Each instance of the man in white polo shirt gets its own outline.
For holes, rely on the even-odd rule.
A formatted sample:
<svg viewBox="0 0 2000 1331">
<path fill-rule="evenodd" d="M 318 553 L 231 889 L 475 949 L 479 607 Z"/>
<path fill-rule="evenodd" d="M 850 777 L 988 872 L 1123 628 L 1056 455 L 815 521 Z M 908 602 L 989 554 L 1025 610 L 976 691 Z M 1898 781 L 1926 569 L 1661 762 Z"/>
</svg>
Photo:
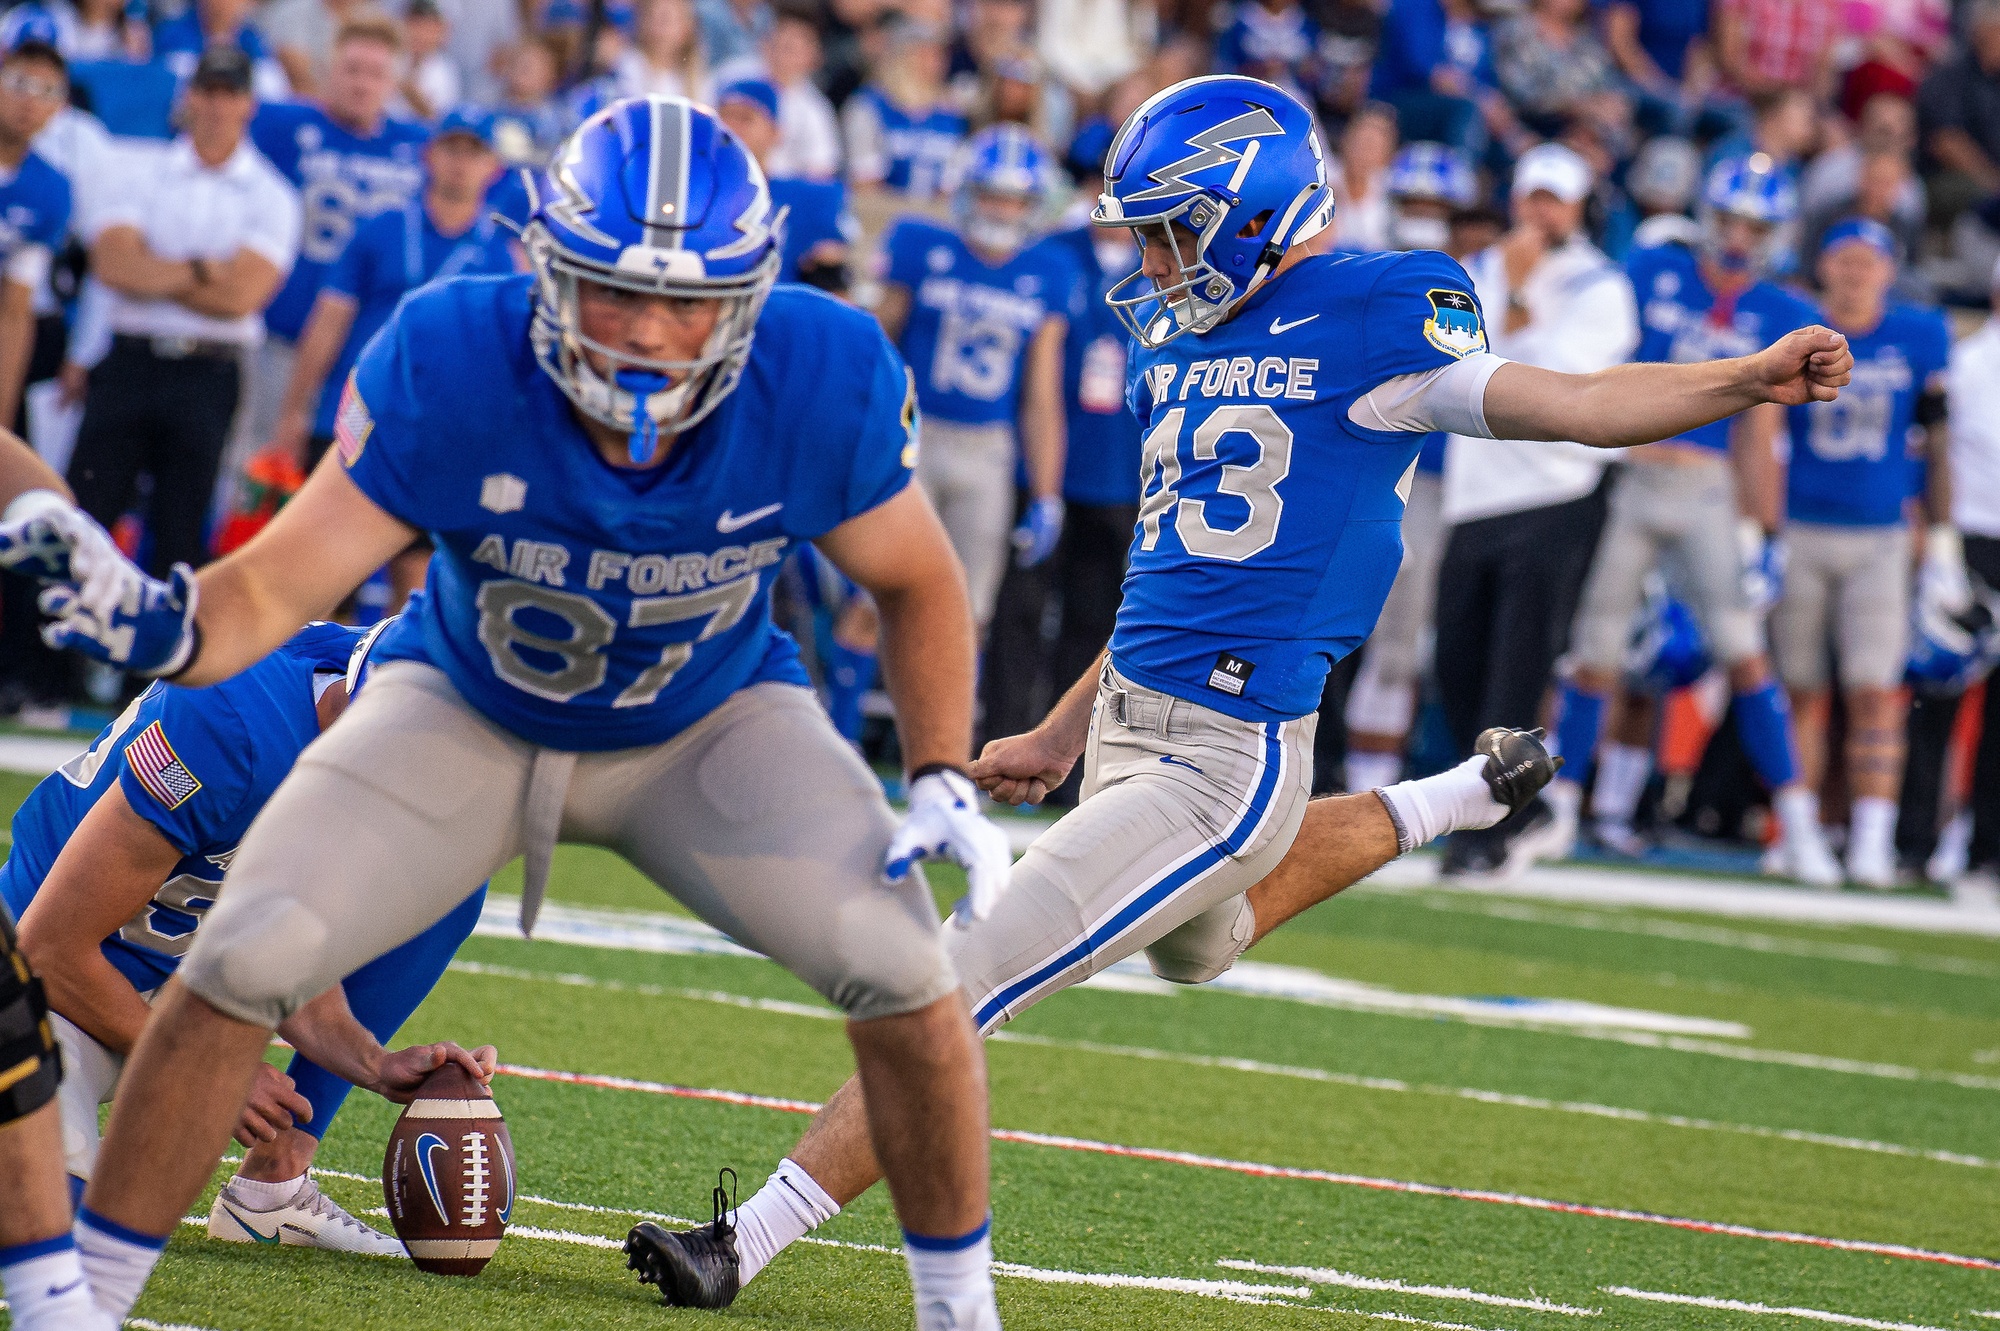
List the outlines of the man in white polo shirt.
<svg viewBox="0 0 2000 1331">
<path fill-rule="evenodd" d="M 1573 444 L 1477 439 L 1454 435 L 1448 439 L 1443 476 L 1443 516 L 1451 531 L 1438 572 L 1435 671 L 1442 708 L 1455 740 L 1465 753 L 1486 726 L 1532 727 L 1567 636 L 1606 511 L 1601 484 L 1607 460 L 1604 451 Z M 1640 340 L 1636 302 L 1626 275 L 1587 239 L 1581 223 L 1594 176 L 1583 158 L 1565 146 L 1549 144 L 1531 149 L 1518 162 L 1511 190 L 1516 225 L 1500 242 L 1464 261 L 1487 317 L 1490 347 L 1508 359 L 1569 373 L 1591 373 L 1626 361 Z M 1545 823 L 1552 817 L 1539 801 L 1494 829 L 1455 833 L 1445 852 L 1447 872 L 1494 871 L 1507 866 L 1507 849 L 1527 823 Z"/>
<path fill-rule="evenodd" d="M 191 80 L 182 115 L 185 133 L 169 145 L 134 147 L 88 226 L 93 273 L 111 292 L 106 313 L 112 348 L 90 373 L 82 424 L 67 475 L 80 507 L 107 526 L 132 504 L 142 472 L 153 478 L 146 520 L 152 538 L 149 568 L 162 576 L 175 562 L 205 563 L 204 533 L 207 510 L 238 399 L 242 356 L 263 337 L 261 312 L 296 259 L 302 221 L 297 195 L 248 141 L 245 132 L 255 106 L 250 59 L 232 46 L 204 52 Z"/>
</svg>

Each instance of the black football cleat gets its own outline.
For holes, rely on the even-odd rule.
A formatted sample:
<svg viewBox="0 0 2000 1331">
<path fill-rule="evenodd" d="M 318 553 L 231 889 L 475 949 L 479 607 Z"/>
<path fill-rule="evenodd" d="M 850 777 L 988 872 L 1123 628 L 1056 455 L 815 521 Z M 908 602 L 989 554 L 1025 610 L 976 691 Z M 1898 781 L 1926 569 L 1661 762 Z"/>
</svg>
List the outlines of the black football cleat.
<svg viewBox="0 0 2000 1331">
<path fill-rule="evenodd" d="M 1542 741 L 1544 732 L 1540 728 L 1530 731 L 1496 727 L 1481 732 L 1475 743 L 1475 752 L 1486 757 L 1483 774 L 1495 800 L 1514 814 L 1527 806 L 1549 783 L 1564 764 L 1564 759 L 1550 755 Z"/>
<path fill-rule="evenodd" d="M 624 1245 L 628 1268 L 637 1272 L 640 1283 L 658 1286 L 664 1301 L 671 1306 L 718 1310 L 730 1306 L 739 1291 L 739 1262 L 728 1196 L 718 1183 L 713 1195 L 714 1217 L 712 1223 L 689 1230 L 671 1231 L 653 1222 L 643 1222 L 630 1230 Z M 734 1182 L 734 1170 L 722 1170 Z"/>
</svg>

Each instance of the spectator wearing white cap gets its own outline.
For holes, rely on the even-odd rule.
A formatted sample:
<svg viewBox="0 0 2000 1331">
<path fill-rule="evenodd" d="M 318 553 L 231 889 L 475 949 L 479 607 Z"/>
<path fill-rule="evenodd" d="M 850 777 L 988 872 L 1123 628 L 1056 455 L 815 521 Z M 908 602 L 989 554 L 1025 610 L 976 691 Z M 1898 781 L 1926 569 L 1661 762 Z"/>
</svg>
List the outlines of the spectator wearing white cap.
<svg viewBox="0 0 2000 1331">
<path fill-rule="evenodd" d="M 201 55 L 183 107 L 187 133 L 173 143 L 130 153 L 115 189 L 89 224 L 93 272 L 110 291 L 107 318 L 113 346 L 90 373 L 82 423 L 67 475 L 79 507 L 107 525 L 132 506 L 141 472 L 153 477 L 145 521 L 151 536 L 150 570 L 163 577 L 175 562 L 204 563 L 206 516 L 239 394 L 239 365 L 264 332 L 260 313 L 291 268 L 298 251 L 301 213 L 296 195 L 245 134 L 255 107 L 250 59 L 236 47 L 216 46 Z"/>
<path fill-rule="evenodd" d="M 1487 726 L 1532 727 L 1566 639 L 1605 514 L 1603 452 L 1579 445 L 1450 437 L 1444 465 L 1443 518 L 1451 527 L 1437 578 L 1435 670 L 1440 698 L 1453 737 L 1465 753 Z M 1584 212 L 1595 181 L 1581 156 L 1561 145 L 1544 143 L 1521 157 L 1511 186 L 1516 225 L 1499 243 L 1469 258 L 1465 265 L 1484 310 L 1491 350 L 1512 360 L 1569 373 L 1593 373 L 1627 360 L 1640 340 L 1636 303 L 1628 278 L 1583 233 Z M 1550 821 L 1551 813 L 1537 805 L 1488 834 L 1455 835 L 1446 852 L 1449 871 L 1495 869 L 1504 865 L 1511 837 Z"/>
</svg>

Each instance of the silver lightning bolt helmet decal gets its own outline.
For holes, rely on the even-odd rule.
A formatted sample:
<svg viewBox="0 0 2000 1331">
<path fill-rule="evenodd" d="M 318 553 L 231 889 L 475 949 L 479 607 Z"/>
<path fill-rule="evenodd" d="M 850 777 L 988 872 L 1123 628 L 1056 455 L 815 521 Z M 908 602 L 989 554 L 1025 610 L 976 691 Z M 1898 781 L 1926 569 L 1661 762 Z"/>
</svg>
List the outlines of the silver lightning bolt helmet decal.
<svg viewBox="0 0 2000 1331">
<path fill-rule="evenodd" d="M 560 158 L 547 174 L 559 197 L 548 204 L 548 213 L 567 228 L 591 243 L 613 249 L 618 248 L 619 242 L 587 221 L 583 214 L 597 206 L 576 181 L 574 170 L 581 162 L 586 132 L 609 114 L 608 109 L 592 118 L 571 135 Z"/>
<path fill-rule="evenodd" d="M 1267 109 L 1256 107 L 1239 116 L 1191 135 L 1187 142 L 1194 151 L 1187 156 L 1149 172 L 1147 177 L 1157 183 L 1151 188 L 1126 196 L 1123 201 L 1126 206 L 1199 189 L 1188 177 L 1212 168 L 1245 162 L 1247 153 L 1227 146 L 1249 140 L 1254 153 L 1255 140 L 1271 136 L 1283 136 L 1283 129 Z"/>
</svg>

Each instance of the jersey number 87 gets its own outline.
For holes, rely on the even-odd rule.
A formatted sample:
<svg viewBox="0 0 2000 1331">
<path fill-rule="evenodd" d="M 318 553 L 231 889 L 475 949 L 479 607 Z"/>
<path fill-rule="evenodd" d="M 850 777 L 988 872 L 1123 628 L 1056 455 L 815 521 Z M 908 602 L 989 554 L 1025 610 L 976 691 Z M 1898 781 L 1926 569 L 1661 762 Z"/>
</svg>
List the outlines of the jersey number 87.
<svg viewBox="0 0 2000 1331">
<path fill-rule="evenodd" d="M 1215 486 L 1217 492 L 1244 500 L 1249 517 L 1234 529 L 1218 529 L 1209 522 L 1205 500 L 1181 497 L 1179 490 L 1184 475 L 1179 445 L 1187 408 L 1174 406 L 1145 437 L 1142 445 L 1141 550 L 1151 551 L 1158 543 L 1166 510 L 1174 508 L 1173 526 L 1184 548 L 1192 555 L 1241 563 L 1270 547 L 1275 540 L 1284 505 L 1276 487 L 1288 475 L 1295 435 L 1269 405 L 1254 404 L 1218 406 L 1192 433 L 1190 472 L 1217 461 L 1223 439 L 1233 436 L 1245 437 L 1256 445 L 1255 458 L 1247 465 L 1223 462 Z M 1153 488 L 1156 470 L 1159 484 Z"/>
</svg>

